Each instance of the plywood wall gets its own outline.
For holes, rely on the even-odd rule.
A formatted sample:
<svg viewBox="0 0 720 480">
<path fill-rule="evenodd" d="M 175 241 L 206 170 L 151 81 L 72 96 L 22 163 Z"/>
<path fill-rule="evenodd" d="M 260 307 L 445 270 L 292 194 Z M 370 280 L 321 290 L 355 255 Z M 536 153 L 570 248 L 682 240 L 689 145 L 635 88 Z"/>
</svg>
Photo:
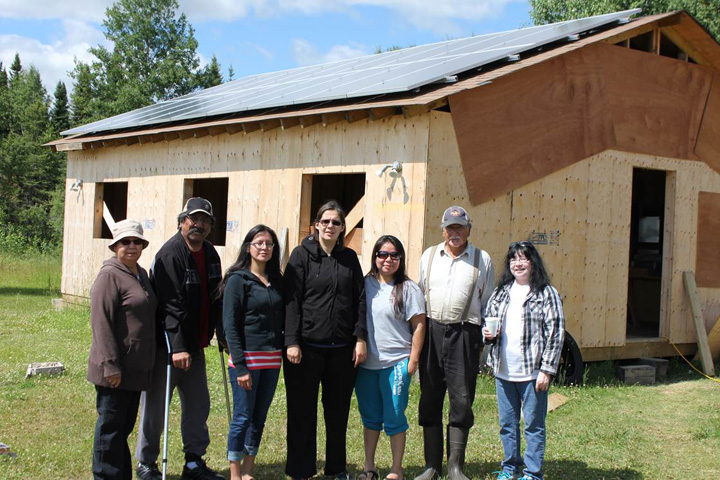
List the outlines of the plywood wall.
<svg viewBox="0 0 720 480">
<path fill-rule="evenodd" d="M 366 120 L 350 124 L 344 121 L 324 126 L 318 124 L 311 127 L 216 136 L 68 153 L 67 187 L 79 177 L 84 182 L 82 192 L 67 192 L 62 291 L 66 296 L 87 296 L 93 280 L 103 260 L 109 257 L 108 240 L 93 239 L 93 203 L 95 182 L 128 181 L 128 216 L 153 227 L 146 230 L 150 245 L 140 262 L 147 269 L 162 243 L 177 231 L 176 216 L 182 209 L 184 180 L 192 178 L 229 177 L 228 229 L 225 247 L 218 248 L 225 269 L 234 261 L 245 233 L 257 223 L 265 223 L 278 231 L 285 227 L 289 229 L 290 246 L 295 247 L 298 236 L 302 174 L 365 173 L 366 183 L 362 257 L 367 259 L 375 240 L 382 234 L 395 234 L 406 244 L 410 274 L 414 277 L 422 248 L 424 222 L 425 169 L 428 147 L 429 114 L 408 119 L 397 116 L 374 122 Z M 399 178 L 394 184 L 388 174 L 380 178 L 374 174 L 378 169 L 394 161 L 402 161 L 404 182 Z M 363 270 L 369 269 L 369 261 L 363 260 Z"/>
<path fill-rule="evenodd" d="M 425 247 L 443 241 L 439 225 L 443 209 L 456 203 L 467 208 L 474 223 L 470 240 L 491 255 L 499 275 L 509 243 L 543 233 L 547 235 L 547 244 L 537 246 L 563 298 L 568 329 L 584 348 L 625 345 L 626 329 L 632 177 L 633 167 L 666 170 L 673 184 L 668 191 L 667 223 L 672 239 L 671 250 L 666 265 L 669 270 L 665 302 L 667 321 L 661 324 L 661 334 L 678 343 L 688 343 L 696 340 L 682 279 L 682 271 L 694 269 L 697 219 L 697 200 L 699 191 L 720 192 L 720 175 L 704 163 L 613 151 L 603 152 L 476 206 L 471 206 L 464 179 L 450 114 L 435 112 L 431 115 L 425 235 Z M 720 308 L 720 289 L 700 289 L 707 323 L 714 322 Z M 513 163 L 507 162 L 506 168 L 512 171 Z"/>
</svg>

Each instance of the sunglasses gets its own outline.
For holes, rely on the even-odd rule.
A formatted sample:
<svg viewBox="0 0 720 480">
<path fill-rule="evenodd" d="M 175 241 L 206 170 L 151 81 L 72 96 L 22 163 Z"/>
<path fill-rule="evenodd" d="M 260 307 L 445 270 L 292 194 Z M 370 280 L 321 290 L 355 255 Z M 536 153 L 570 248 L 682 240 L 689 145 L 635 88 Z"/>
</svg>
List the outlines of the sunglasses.
<svg viewBox="0 0 720 480">
<path fill-rule="evenodd" d="M 338 220 L 323 219 L 319 221 L 320 224 L 324 226 L 328 226 L 331 222 L 333 226 L 341 226 L 342 224 L 343 223 L 339 220 Z"/>
<path fill-rule="evenodd" d="M 378 251 L 376 254 L 376 257 L 381 259 L 384 260 L 388 258 L 389 257 L 393 260 L 397 260 L 401 258 L 401 256 L 399 252 Z"/>
<path fill-rule="evenodd" d="M 521 247 L 524 248 L 529 248 L 534 247 L 532 243 L 528 241 L 522 241 L 518 242 L 513 242 L 509 244 L 509 248 Z"/>
<path fill-rule="evenodd" d="M 144 241 L 140 239 L 135 238 L 135 239 L 124 238 L 119 241 L 123 246 L 127 246 L 131 244 L 131 243 L 137 246 L 140 246 L 144 244 Z"/>
</svg>

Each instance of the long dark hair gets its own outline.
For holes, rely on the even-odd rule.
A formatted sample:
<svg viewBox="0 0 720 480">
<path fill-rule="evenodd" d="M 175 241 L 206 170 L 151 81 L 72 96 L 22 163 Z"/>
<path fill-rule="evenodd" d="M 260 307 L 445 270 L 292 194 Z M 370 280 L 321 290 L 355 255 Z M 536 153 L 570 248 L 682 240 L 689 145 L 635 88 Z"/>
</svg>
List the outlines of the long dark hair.
<svg viewBox="0 0 720 480">
<path fill-rule="evenodd" d="M 551 284 L 550 278 L 538 251 L 530 241 L 512 242 L 505 257 L 503 272 L 499 279 L 497 288 L 499 289 L 513 282 L 515 279 L 510 269 L 510 260 L 514 258 L 518 254 L 525 257 L 531 263 L 530 285 L 531 291 L 538 293 Z"/>
<path fill-rule="evenodd" d="M 282 282 L 282 274 L 280 268 L 280 256 L 278 239 L 276 234 L 270 227 L 260 224 L 252 228 L 246 235 L 236 260 L 227 270 L 223 279 L 218 287 L 218 297 L 222 296 L 225 287 L 230 275 L 231 274 L 242 269 L 249 269 L 252 259 L 248 248 L 254 237 L 260 233 L 268 232 L 275 246 L 270 259 L 266 265 L 266 273 L 271 283 L 278 283 Z M 282 289 L 281 284 L 277 288 Z"/>
<path fill-rule="evenodd" d="M 342 226 L 345 227 L 346 225 L 345 221 L 346 213 L 342 206 L 338 202 L 334 200 L 329 200 L 320 207 L 317 213 L 314 223 L 319 223 L 322 218 L 323 214 L 328 211 L 336 211 L 342 223 Z M 340 234 L 337 240 L 337 244 L 341 247 L 345 246 L 344 245 L 344 240 L 346 232 L 344 227 L 343 230 Z M 319 241 L 319 234 L 316 228 L 314 235 L 315 239 Z"/>
<path fill-rule="evenodd" d="M 392 299 L 393 311 L 396 316 L 404 313 L 404 282 L 410 278 L 406 275 L 405 258 L 405 250 L 401 241 L 393 235 L 382 235 L 376 242 L 373 248 L 371 256 L 371 265 L 370 270 L 366 276 L 378 278 L 379 274 L 376 262 L 377 254 L 385 243 L 391 243 L 400 255 L 398 259 L 399 265 L 397 270 L 393 276 L 393 281 L 394 285 L 392 295 Z"/>
</svg>

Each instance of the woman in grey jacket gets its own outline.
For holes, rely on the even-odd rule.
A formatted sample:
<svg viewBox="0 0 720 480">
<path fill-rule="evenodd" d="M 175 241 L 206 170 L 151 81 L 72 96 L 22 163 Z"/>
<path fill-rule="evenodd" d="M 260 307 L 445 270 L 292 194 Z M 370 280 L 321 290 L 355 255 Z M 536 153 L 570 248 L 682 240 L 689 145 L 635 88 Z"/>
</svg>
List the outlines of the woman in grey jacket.
<svg viewBox="0 0 720 480">
<path fill-rule="evenodd" d="M 93 461 L 93 474 L 95 479 L 132 479 L 132 460 L 126 439 L 134 428 L 137 415 L 141 391 L 149 389 L 156 345 L 155 334 L 155 317 L 157 301 L 150 284 L 147 273 L 137 262 L 149 242 L 144 238 L 142 226 L 134 220 L 122 220 L 112 228 L 113 240 L 109 247 L 116 255 L 104 262 L 90 291 L 92 339 L 89 358 L 87 379 L 96 386 L 96 403 L 98 418 L 95 431 Z"/>
<path fill-rule="evenodd" d="M 229 374 L 233 392 L 233 415 L 228 437 L 228 458 L 230 462 L 231 480 L 251 480 L 254 461 L 258 451 L 267 415 L 277 386 L 282 359 L 284 312 L 278 242 L 275 232 L 265 225 L 257 225 L 249 231 L 244 240 L 237 260 L 228 270 L 218 290 L 223 299 L 223 325 L 230 354 L 229 363 Z"/>
</svg>

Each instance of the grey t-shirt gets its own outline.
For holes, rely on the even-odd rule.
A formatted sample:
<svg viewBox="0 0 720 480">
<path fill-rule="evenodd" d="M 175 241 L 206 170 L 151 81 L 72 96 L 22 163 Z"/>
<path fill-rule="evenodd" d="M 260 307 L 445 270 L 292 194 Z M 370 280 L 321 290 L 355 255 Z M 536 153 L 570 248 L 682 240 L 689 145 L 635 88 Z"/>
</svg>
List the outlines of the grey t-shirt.
<svg viewBox="0 0 720 480">
<path fill-rule="evenodd" d="M 412 344 L 412 329 L 409 320 L 416 315 L 425 313 L 425 303 L 423 295 L 417 284 L 410 280 L 406 281 L 403 286 L 404 313 L 395 316 L 392 302 L 393 284 L 381 284 L 375 277 L 365 277 L 365 289 L 367 305 L 368 355 L 366 360 L 360 367 L 374 370 L 392 367 L 400 361 L 409 356 Z"/>
</svg>

